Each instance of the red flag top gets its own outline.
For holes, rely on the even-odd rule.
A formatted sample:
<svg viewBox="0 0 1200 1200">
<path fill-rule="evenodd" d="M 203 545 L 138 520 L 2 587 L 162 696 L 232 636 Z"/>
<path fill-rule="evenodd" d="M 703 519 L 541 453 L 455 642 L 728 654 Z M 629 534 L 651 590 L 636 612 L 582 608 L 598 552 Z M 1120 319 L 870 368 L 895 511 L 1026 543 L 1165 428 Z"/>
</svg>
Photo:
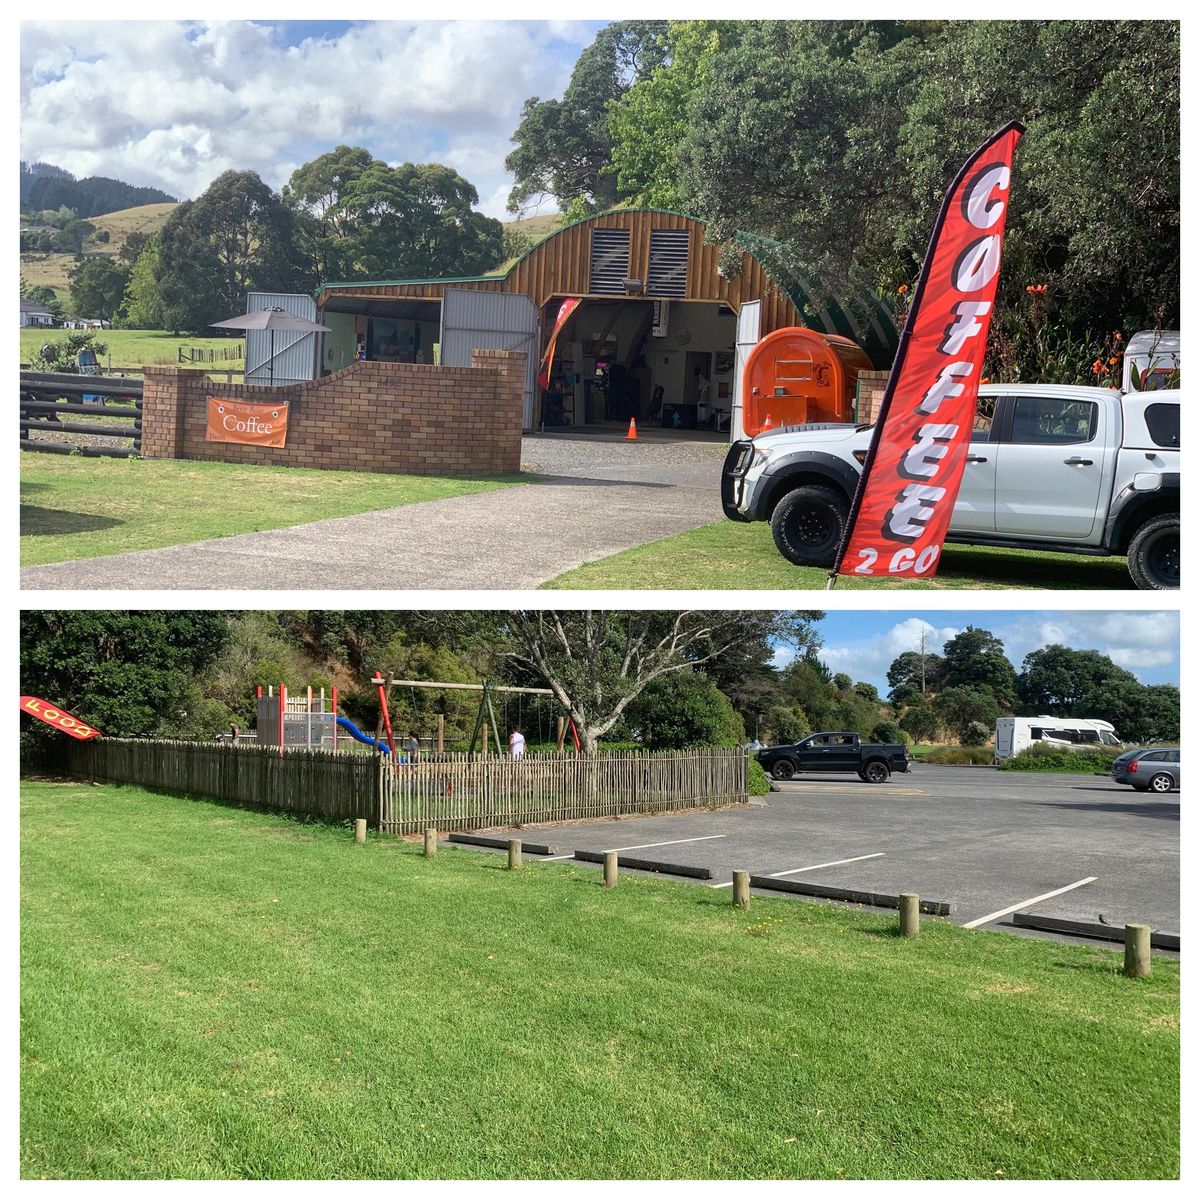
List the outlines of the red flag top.
<svg viewBox="0 0 1200 1200">
<path fill-rule="evenodd" d="M 943 202 L 893 366 L 847 528 L 848 534 L 835 566 L 840 573 L 862 576 L 932 577 L 936 570 L 961 482 L 973 424 L 983 359 L 998 278 L 1014 151 L 1025 127 L 1013 121 L 988 140 L 965 164 Z"/>
</svg>

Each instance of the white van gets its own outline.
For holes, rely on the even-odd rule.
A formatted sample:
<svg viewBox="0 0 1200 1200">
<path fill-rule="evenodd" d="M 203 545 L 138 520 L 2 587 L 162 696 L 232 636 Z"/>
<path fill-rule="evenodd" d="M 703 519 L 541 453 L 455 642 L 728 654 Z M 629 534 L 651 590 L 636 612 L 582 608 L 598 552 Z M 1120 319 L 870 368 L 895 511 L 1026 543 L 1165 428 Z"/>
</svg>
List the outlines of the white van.
<svg viewBox="0 0 1200 1200">
<path fill-rule="evenodd" d="M 1100 719 L 1066 718 L 1039 716 L 1035 717 L 1003 717 L 996 720 L 994 761 L 998 763 L 1014 756 L 1030 746 L 1041 743 L 1064 749 L 1084 749 L 1094 745 L 1117 746 L 1122 745 L 1111 723 Z"/>
</svg>

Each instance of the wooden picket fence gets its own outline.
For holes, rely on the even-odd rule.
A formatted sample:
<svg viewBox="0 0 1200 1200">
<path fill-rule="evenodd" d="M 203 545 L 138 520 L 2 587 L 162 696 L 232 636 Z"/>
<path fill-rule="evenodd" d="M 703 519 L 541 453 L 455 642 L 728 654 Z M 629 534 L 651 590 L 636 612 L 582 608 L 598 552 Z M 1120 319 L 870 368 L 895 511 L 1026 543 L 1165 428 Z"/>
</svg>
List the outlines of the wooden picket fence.
<svg viewBox="0 0 1200 1200">
<path fill-rule="evenodd" d="M 588 756 L 528 755 L 519 760 L 474 754 L 423 756 L 415 763 L 379 762 L 379 828 L 386 833 L 410 834 L 429 826 L 449 831 L 606 817 L 740 802 L 746 799 L 746 754 L 741 748 L 653 752 L 623 752 Z"/>
<path fill-rule="evenodd" d="M 68 746 L 68 768 L 72 773 L 98 779 L 123 782 L 338 819 L 366 818 L 374 823 L 378 813 L 378 768 L 373 758 L 356 755 L 335 755 L 327 751 L 290 749 L 282 756 L 277 748 L 202 742 L 103 738 Z"/>
<path fill-rule="evenodd" d="M 66 747 L 68 771 L 79 775 L 341 819 L 364 818 L 390 834 L 416 833 L 430 825 L 445 831 L 605 817 L 743 802 L 746 797 L 747 754 L 739 748 L 588 755 L 531 754 L 520 760 L 475 754 L 424 754 L 416 763 L 393 763 L 389 757 L 309 750 L 199 742 L 103 738 Z"/>
</svg>

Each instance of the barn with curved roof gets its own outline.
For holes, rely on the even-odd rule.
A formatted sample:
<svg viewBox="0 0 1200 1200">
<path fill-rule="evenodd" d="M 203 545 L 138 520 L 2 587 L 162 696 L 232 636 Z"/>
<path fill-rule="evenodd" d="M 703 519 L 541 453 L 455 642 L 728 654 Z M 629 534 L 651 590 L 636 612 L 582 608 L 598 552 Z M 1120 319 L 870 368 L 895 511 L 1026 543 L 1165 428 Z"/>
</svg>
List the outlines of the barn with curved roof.
<svg viewBox="0 0 1200 1200">
<path fill-rule="evenodd" d="M 737 378 L 738 345 L 788 326 L 801 325 L 856 341 L 878 367 L 890 363 L 897 336 L 887 309 L 873 293 L 844 304 L 782 266 L 778 246 L 767 239 L 738 234 L 732 253 L 708 242 L 703 221 L 667 210 L 615 209 L 573 223 L 543 239 L 502 272 L 478 277 L 323 283 L 316 296 L 319 317 L 331 330 L 324 341 L 322 369 L 335 370 L 356 358 L 466 365 L 473 348 L 526 349 L 530 354 L 525 427 L 627 422 L 629 417 L 678 428 L 728 429 Z"/>
</svg>

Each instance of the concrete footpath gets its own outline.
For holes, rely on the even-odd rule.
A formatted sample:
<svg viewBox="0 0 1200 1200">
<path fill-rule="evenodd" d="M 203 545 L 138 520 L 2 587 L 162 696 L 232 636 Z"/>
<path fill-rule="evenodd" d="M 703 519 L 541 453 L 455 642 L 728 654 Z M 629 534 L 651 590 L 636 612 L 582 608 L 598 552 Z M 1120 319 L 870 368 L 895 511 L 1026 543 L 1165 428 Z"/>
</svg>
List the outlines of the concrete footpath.
<svg viewBox="0 0 1200 1200">
<path fill-rule="evenodd" d="M 28 590 L 167 589 L 531 589 L 571 568 L 628 548 L 720 519 L 719 474 L 724 446 L 701 443 L 624 443 L 578 436 L 525 439 L 523 469 L 538 473 L 538 481 L 492 492 L 408 505 L 302 525 L 151 550 L 22 569 L 21 585 Z"/>
</svg>

